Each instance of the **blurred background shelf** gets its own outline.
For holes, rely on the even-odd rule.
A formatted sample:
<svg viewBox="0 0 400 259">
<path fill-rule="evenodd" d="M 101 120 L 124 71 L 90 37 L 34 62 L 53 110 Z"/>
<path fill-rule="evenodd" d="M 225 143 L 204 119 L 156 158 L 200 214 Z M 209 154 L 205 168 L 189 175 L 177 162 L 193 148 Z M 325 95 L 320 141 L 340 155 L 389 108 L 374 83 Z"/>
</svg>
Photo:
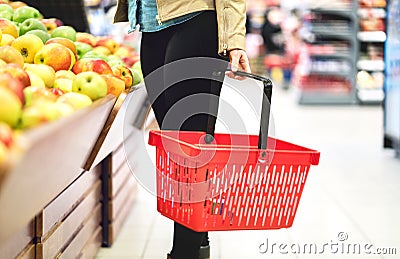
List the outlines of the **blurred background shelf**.
<svg viewBox="0 0 400 259">
<path fill-rule="evenodd" d="M 357 38 L 358 26 L 358 19 L 357 15 L 358 3 L 355 1 L 337 1 L 333 4 L 328 2 L 318 3 L 313 0 L 310 9 L 304 14 L 303 21 L 303 27 L 309 34 L 304 40 L 307 44 L 307 48 L 297 65 L 297 73 L 295 76 L 294 83 L 298 89 L 298 100 L 300 104 L 355 104 L 357 100 L 356 91 L 356 65 L 358 58 L 359 47 Z"/>
</svg>

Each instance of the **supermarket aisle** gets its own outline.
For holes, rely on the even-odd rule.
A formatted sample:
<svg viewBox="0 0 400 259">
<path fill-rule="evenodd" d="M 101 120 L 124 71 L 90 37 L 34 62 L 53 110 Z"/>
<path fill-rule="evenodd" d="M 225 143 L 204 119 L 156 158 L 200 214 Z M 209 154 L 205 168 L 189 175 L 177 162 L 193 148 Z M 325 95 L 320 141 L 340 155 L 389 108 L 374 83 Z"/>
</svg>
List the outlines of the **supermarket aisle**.
<svg viewBox="0 0 400 259">
<path fill-rule="evenodd" d="M 396 160 L 392 151 L 382 149 L 382 111 L 380 107 L 363 106 L 297 106 L 295 99 L 295 92 L 275 89 L 273 103 L 273 114 L 276 126 L 276 137 L 294 143 L 319 150 L 321 154 L 320 165 L 311 169 L 293 227 L 288 229 L 265 231 L 216 232 L 211 234 L 212 259 L 295 258 L 303 259 L 310 258 L 400 258 L 400 238 L 398 234 L 400 213 L 400 160 Z M 164 258 L 171 245 L 172 223 L 157 213 L 155 197 L 140 188 L 137 201 L 120 235 L 112 248 L 102 248 L 96 258 L 138 258 L 154 259 Z"/>
</svg>

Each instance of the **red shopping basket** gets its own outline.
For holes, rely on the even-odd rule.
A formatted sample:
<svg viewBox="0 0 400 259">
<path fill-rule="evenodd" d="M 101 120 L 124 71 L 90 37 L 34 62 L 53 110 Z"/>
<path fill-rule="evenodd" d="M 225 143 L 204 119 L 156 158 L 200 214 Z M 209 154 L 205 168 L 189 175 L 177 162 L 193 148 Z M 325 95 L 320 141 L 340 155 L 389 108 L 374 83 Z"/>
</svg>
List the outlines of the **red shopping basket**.
<svg viewBox="0 0 400 259">
<path fill-rule="evenodd" d="M 267 137 L 272 84 L 269 79 L 245 73 L 240 74 L 264 82 L 264 94 L 261 117 L 260 135 L 230 134 L 214 134 L 212 132 L 168 131 L 151 131 L 149 137 L 149 144 L 156 147 L 157 189 L 157 209 L 163 215 L 197 232 L 224 230 L 276 229 L 285 228 L 292 226 L 309 170 L 311 165 L 318 165 L 320 152 L 272 138 Z"/>
</svg>

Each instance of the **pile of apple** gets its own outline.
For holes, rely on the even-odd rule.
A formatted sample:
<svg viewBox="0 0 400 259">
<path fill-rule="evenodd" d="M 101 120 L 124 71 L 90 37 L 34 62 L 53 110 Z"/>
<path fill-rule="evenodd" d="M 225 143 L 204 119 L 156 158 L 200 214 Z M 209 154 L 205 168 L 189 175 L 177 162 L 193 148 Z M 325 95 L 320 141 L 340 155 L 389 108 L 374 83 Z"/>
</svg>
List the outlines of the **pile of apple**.
<svg viewBox="0 0 400 259">
<path fill-rule="evenodd" d="M 73 27 L 64 25 L 62 21 L 55 18 L 44 18 L 38 10 L 19 1 L 13 2 L 6 0 L 0 0 L 0 166 L 4 160 L 4 153 L 12 146 L 13 129 L 28 129 L 43 123 L 52 121 L 70 114 L 79 109 L 89 106 L 95 101 L 109 94 L 118 96 L 125 90 L 143 81 L 138 55 L 132 47 L 119 43 L 110 37 L 98 37 L 85 32 L 77 32 Z"/>
</svg>

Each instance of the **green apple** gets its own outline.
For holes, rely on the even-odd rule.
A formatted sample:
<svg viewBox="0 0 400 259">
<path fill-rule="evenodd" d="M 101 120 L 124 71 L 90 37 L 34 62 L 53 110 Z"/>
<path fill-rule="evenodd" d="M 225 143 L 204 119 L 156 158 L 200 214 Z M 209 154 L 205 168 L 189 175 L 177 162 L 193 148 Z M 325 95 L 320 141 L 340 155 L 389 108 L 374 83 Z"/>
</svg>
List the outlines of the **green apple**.
<svg viewBox="0 0 400 259">
<path fill-rule="evenodd" d="M 137 70 L 141 73 L 142 73 L 141 64 L 139 60 L 138 62 L 137 62 L 132 65 L 132 69 Z"/>
<path fill-rule="evenodd" d="M 69 39 L 73 41 L 74 43 L 76 40 L 76 31 L 73 27 L 64 25 L 56 28 L 51 32 L 51 38 L 60 37 Z"/>
<path fill-rule="evenodd" d="M 35 30 L 31 30 L 25 33 L 26 34 L 33 34 L 39 37 L 40 39 L 41 37 L 42 42 L 45 44 L 50 37 L 50 36 L 47 32 L 40 29 L 33 29 Z"/>
<path fill-rule="evenodd" d="M 108 63 L 110 61 L 122 61 L 122 60 L 119 56 L 115 55 L 108 55 L 107 58 Z"/>
<path fill-rule="evenodd" d="M 84 108 L 90 106 L 92 103 L 92 101 L 87 95 L 79 93 L 73 92 L 68 92 L 59 97 L 56 102 L 59 103 L 65 103 L 70 105 L 76 110 Z"/>
<path fill-rule="evenodd" d="M 106 61 L 107 60 L 107 56 L 101 53 L 94 50 L 91 50 L 87 52 L 80 58 L 83 59 L 89 58 L 94 59 L 101 59 Z"/>
<path fill-rule="evenodd" d="M 80 58 L 86 53 L 94 49 L 93 48 L 91 45 L 85 43 L 79 42 L 74 42 L 74 43 L 76 47 L 78 58 L 78 59 L 82 59 Z"/>
<path fill-rule="evenodd" d="M 141 72 L 137 69 L 131 69 L 133 78 L 133 84 L 131 85 L 136 85 L 143 81 L 143 76 Z"/>
<path fill-rule="evenodd" d="M 42 17 L 41 13 L 35 8 L 34 7 L 26 6 L 21 6 L 14 11 L 13 17 L 13 21 L 17 23 L 21 23 L 30 18 L 39 19 Z"/>
<path fill-rule="evenodd" d="M 57 78 L 54 83 L 54 84 L 53 88 L 57 88 L 62 90 L 64 93 L 71 92 L 72 92 L 72 87 L 73 81 L 72 79 L 64 78 Z"/>
<path fill-rule="evenodd" d="M 28 19 L 27 19 L 22 23 L 19 26 L 19 35 L 23 35 L 29 31 L 36 30 L 41 30 L 45 32 L 47 32 L 47 28 L 46 27 L 40 20 L 34 18 L 30 18 Z"/>
<path fill-rule="evenodd" d="M 19 121 L 21 113 L 22 105 L 22 104 L 19 98 L 9 89 L 4 87 L 0 87 L 0 121 L 2 121 L 6 123 L 12 127 L 16 127 Z"/>
<path fill-rule="evenodd" d="M 4 18 L 11 21 L 13 17 L 14 13 L 14 10 L 10 5 L 6 4 L 0 4 L 0 17 L 3 18 Z"/>
<path fill-rule="evenodd" d="M 107 56 L 107 62 L 110 66 L 111 67 L 119 65 L 125 65 L 125 64 L 119 56 L 114 55 L 111 55 Z"/>
<path fill-rule="evenodd" d="M 88 72 L 84 72 L 77 74 L 76 78 L 73 80 L 72 89 L 73 92 L 81 93 L 86 95 L 90 97 L 92 101 L 94 101 L 101 98 L 106 96 L 107 94 L 108 87 L 106 82 L 98 73 L 91 71 L 86 71 Z"/>
</svg>

